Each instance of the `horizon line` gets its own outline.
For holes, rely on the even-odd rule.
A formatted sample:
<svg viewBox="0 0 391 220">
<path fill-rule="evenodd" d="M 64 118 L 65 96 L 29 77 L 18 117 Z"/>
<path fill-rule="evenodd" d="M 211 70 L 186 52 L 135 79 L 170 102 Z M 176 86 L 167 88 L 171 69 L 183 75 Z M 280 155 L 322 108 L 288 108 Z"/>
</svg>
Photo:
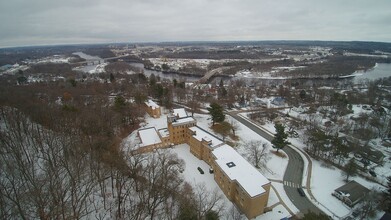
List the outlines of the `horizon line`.
<svg viewBox="0 0 391 220">
<path fill-rule="evenodd" d="M 278 40 L 185 40 L 151 41 L 115 42 L 107 42 L 85 43 L 64 43 L 42 44 L 21 45 L 17 46 L 0 46 L 0 49 L 9 49 L 41 47 L 49 47 L 72 46 L 80 46 L 87 45 L 91 46 L 96 45 L 110 45 L 131 44 L 163 44 L 186 43 L 200 43 L 198 44 L 206 43 L 204 44 L 213 43 L 246 43 L 277 42 L 313 42 L 324 43 L 328 42 L 335 43 L 376 43 L 391 44 L 391 42 L 379 41 L 357 40 L 299 40 L 283 40 Z"/>
</svg>

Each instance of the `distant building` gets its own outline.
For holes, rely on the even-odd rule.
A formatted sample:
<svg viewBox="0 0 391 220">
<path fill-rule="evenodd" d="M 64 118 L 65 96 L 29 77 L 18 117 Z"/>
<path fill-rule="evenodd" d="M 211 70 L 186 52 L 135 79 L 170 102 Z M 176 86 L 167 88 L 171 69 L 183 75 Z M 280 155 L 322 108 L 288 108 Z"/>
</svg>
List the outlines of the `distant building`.
<svg viewBox="0 0 391 220">
<path fill-rule="evenodd" d="M 147 113 L 152 117 L 156 118 L 160 118 L 161 114 L 161 110 L 160 106 L 153 101 L 151 100 L 149 100 L 145 102 L 146 108 Z"/>
<path fill-rule="evenodd" d="M 6 65 L 0 66 L 0 71 L 5 71 L 12 68 L 13 66 L 14 65 L 7 64 Z"/>
<path fill-rule="evenodd" d="M 356 151 L 357 151 L 358 155 L 359 154 L 364 158 L 372 162 L 377 164 L 381 164 L 383 161 L 384 160 L 385 156 L 381 151 L 373 149 L 373 148 L 368 146 L 364 147 L 365 146 L 359 146 Z"/>
<path fill-rule="evenodd" d="M 361 201 L 366 195 L 370 190 L 353 180 L 346 184 L 336 189 L 332 194 L 334 196 L 342 201 L 349 206 L 352 207 Z"/>
<path fill-rule="evenodd" d="M 285 105 L 285 99 L 281 97 L 277 97 L 273 99 L 271 103 L 275 105 L 280 106 Z"/>
<path fill-rule="evenodd" d="M 268 201 L 271 182 L 265 177 L 245 159 L 231 147 L 218 138 L 196 125 L 196 120 L 192 117 L 187 115 L 187 112 L 183 109 L 174 109 L 171 114 L 167 116 L 167 129 L 162 129 L 158 131 L 154 128 L 139 129 L 138 134 L 140 141 L 139 148 L 135 149 L 133 153 L 139 153 L 151 151 L 158 148 L 162 148 L 178 144 L 187 143 L 190 147 L 190 152 L 198 158 L 206 162 L 214 172 L 214 179 L 227 197 L 231 201 L 250 219 L 255 217 L 263 213 Z"/>
</svg>

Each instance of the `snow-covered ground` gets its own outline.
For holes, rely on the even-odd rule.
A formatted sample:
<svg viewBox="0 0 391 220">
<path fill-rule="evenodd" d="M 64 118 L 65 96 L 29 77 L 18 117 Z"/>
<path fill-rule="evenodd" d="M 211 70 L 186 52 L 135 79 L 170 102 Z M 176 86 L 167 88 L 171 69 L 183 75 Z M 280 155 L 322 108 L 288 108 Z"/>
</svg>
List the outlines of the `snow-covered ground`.
<svg viewBox="0 0 391 220">
<path fill-rule="evenodd" d="M 195 65 L 202 68 L 206 68 L 209 64 L 211 62 L 216 62 L 215 60 L 205 59 L 180 59 L 160 58 L 150 58 L 149 61 L 150 61 L 156 66 L 162 66 L 163 64 L 167 64 L 170 68 L 174 70 L 178 70 L 183 67 L 189 64 Z"/>
<path fill-rule="evenodd" d="M 183 172 L 183 176 L 185 180 L 194 186 L 201 184 L 205 185 L 208 191 L 218 190 L 222 195 L 225 206 L 225 211 L 228 211 L 232 204 L 223 193 L 214 180 L 213 174 L 208 174 L 209 166 L 204 161 L 200 160 L 190 153 L 189 146 L 186 144 L 181 144 L 168 149 L 167 150 L 177 154 L 179 158 L 184 160 L 185 164 L 185 169 Z M 274 180 L 282 180 L 288 162 L 288 158 L 280 158 L 269 152 L 269 156 L 270 158 L 267 163 L 267 172 L 262 168 L 261 173 L 268 178 Z M 238 145 L 236 148 L 241 155 L 245 154 L 244 143 L 252 140 L 270 143 L 262 137 L 257 134 L 240 123 L 236 121 L 238 128 L 236 132 L 240 139 L 237 143 Z M 159 129 L 167 127 L 167 111 L 163 109 L 161 118 L 155 119 L 145 114 L 145 122 L 141 125 L 143 128 L 152 127 Z M 281 205 L 277 205 L 273 210 L 257 217 L 256 219 L 259 220 L 279 219 L 290 216 L 289 212 Z M 194 117 L 197 121 L 197 125 L 210 132 L 211 133 L 215 133 L 210 129 L 211 123 L 209 114 L 194 114 Z M 283 200 L 293 212 L 298 212 L 297 208 L 292 204 L 286 195 L 281 183 L 281 187 L 276 187 L 278 193 Z M 134 132 L 122 141 L 124 148 L 128 148 L 135 144 L 136 132 Z M 271 189 L 267 206 L 276 205 L 279 201 L 275 191 Z M 197 169 L 198 167 L 202 168 L 205 173 L 201 175 Z M 232 121 L 233 119 L 227 115 L 226 121 Z M 272 182 L 273 186 L 280 183 Z M 221 138 L 220 136 L 215 134 L 216 136 Z"/>
<path fill-rule="evenodd" d="M 340 170 L 334 167 L 325 167 L 322 162 L 312 160 L 311 190 L 316 200 L 314 203 L 321 209 L 335 218 L 343 217 L 351 214 L 351 209 L 330 194 L 336 189 L 345 183 Z M 227 199 L 214 180 L 213 175 L 208 173 L 209 167 L 204 161 L 200 160 L 190 153 L 188 145 L 182 144 L 167 150 L 169 150 L 185 161 L 186 167 L 183 173 L 185 180 L 195 186 L 199 184 L 203 184 L 207 187 L 208 191 L 218 190 L 224 199 L 223 200 L 227 207 L 231 207 L 231 202 Z M 275 181 L 283 181 L 283 176 L 288 162 L 288 158 L 281 158 L 270 153 L 270 158 L 267 164 L 267 169 L 261 169 L 263 175 L 272 180 L 272 184 L 283 201 L 294 214 L 299 211 L 288 198 L 283 188 L 283 184 Z M 240 138 L 236 143 L 236 150 L 245 157 L 246 152 L 244 143 L 251 141 L 262 141 L 270 144 L 268 141 L 237 121 L 238 129 L 235 131 Z M 272 211 L 255 218 L 260 220 L 265 219 L 280 219 L 291 215 L 282 205 L 277 205 Z M 157 120 L 146 115 L 146 119 L 142 127 L 155 127 L 158 129 L 167 127 L 166 115 L 167 111 Z M 194 117 L 197 121 L 197 125 L 212 133 L 210 127 L 212 123 L 208 114 L 195 114 Z M 366 180 L 358 176 L 351 178 L 370 189 L 374 188 L 379 189 L 383 189 L 380 185 Z M 269 197 L 268 206 L 276 205 L 279 201 L 275 191 L 272 189 Z M 301 138 L 290 138 L 291 143 L 300 149 L 306 147 Z M 302 152 L 298 151 L 304 159 L 305 163 L 305 167 L 303 181 L 303 186 L 306 183 L 308 162 Z M 298 116 L 306 109 L 295 109 L 290 111 L 290 115 L 294 116 Z M 274 123 L 268 123 L 261 127 L 266 129 L 270 132 L 274 132 Z M 353 106 L 354 114 L 358 114 L 364 111 L 360 106 Z M 134 139 L 135 135 L 133 134 L 123 141 L 130 143 L 130 139 Z M 201 167 L 205 173 L 203 175 L 198 172 L 197 167 Z M 227 115 L 226 121 L 236 121 Z M 217 133 L 216 136 L 222 138 Z"/>
<path fill-rule="evenodd" d="M 338 219 L 349 215 L 352 211 L 352 209 L 330 194 L 339 187 L 345 184 L 344 179 L 342 176 L 342 171 L 334 166 L 326 166 L 323 162 L 315 160 L 311 158 L 312 164 L 311 187 L 311 191 L 315 198 L 314 204 L 334 218 Z M 369 189 L 384 190 L 384 187 L 377 183 L 371 182 L 360 176 L 350 177 L 350 180 L 354 180 Z M 289 111 L 290 116 L 298 118 L 308 118 L 308 114 L 301 114 L 309 109 L 303 108 L 292 108 L 292 110 L 286 109 L 281 112 L 286 113 Z M 306 147 L 300 135 L 304 131 L 298 131 L 299 134 L 299 138 L 288 138 L 292 145 L 302 150 Z M 348 115 L 346 118 L 357 116 L 362 113 L 367 113 L 371 111 L 362 108 L 362 106 L 357 105 L 353 105 L 353 113 Z M 382 167 L 378 167 L 376 168 L 378 172 L 387 172 L 383 176 L 391 175 L 389 164 L 387 163 Z M 270 132 L 275 133 L 274 123 L 269 122 L 261 126 Z M 305 184 L 308 173 L 306 169 L 304 169 L 303 184 Z M 305 166 L 307 169 L 308 162 L 305 156 L 298 149 L 305 162 Z M 315 114 L 321 122 L 325 120 L 321 115 Z M 272 184 L 278 189 L 279 185 L 277 182 Z M 243 113 L 242 116 L 247 117 L 247 114 Z"/>
</svg>

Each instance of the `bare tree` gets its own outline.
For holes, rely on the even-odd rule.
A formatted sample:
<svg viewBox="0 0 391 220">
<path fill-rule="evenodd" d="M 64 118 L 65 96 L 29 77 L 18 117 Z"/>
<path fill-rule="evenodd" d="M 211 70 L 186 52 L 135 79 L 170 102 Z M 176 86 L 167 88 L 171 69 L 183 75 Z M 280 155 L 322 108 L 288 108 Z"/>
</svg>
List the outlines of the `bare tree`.
<svg viewBox="0 0 391 220">
<path fill-rule="evenodd" d="M 144 180 L 144 184 L 140 184 L 138 190 L 138 198 L 142 206 L 146 207 L 147 213 L 148 211 L 148 216 L 152 219 L 161 215 L 164 213 L 164 202 L 171 197 L 169 196 L 175 194 L 183 181 L 179 176 L 179 172 L 183 169 L 184 163 L 183 161 L 178 159 L 176 155 L 169 153 L 163 150 L 164 151 L 157 151 L 151 154 L 146 163 L 143 167 L 143 171 L 142 175 L 145 179 Z"/>
<path fill-rule="evenodd" d="M 270 158 L 268 153 L 269 145 L 268 143 L 260 141 L 249 141 L 244 144 L 245 151 L 248 159 L 256 168 L 260 168 L 267 169 L 266 163 Z"/>
<path fill-rule="evenodd" d="M 358 206 L 355 210 L 357 210 L 359 215 L 358 216 L 361 220 L 373 218 L 376 214 L 376 212 L 381 208 L 378 206 L 382 205 L 378 202 L 381 200 L 381 194 L 375 189 L 371 189 L 365 196 Z"/>
<path fill-rule="evenodd" d="M 222 196 L 219 190 L 216 188 L 211 192 L 207 190 L 206 186 L 203 184 L 199 184 L 195 186 L 194 195 L 195 200 L 197 205 L 196 207 L 197 213 L 197 219 L 201 219 L 205 218 L 206 215 L 213 210 L 215 212 L 220 215 L 222 212 L 225 205 L 222 200 Z"/>
<path fill-rule="evenodd" d="M 237 208 L 233 205 L 232 204 L 228 211 L 227 213 L 226 211 L 225 219 L 230 220 L 241 220 L 246 219 L 243 214 L 240 213 Z"/>
<path fill-rule="evenodd" d="M 230 120 L 231 130 L 234 136 L 236 136 L 235 132 L 240 128 L 240 127 L 238 123 L 235 119 L 232 119 Z"/>
<path fill-rule="evenodd" d="M 49 219 L 47 218 L 62 219 L 67 218 L 80 219 L 90 214 L 93 210 L 89 199 L 95 184 L 89 175 L 88 158 L 79 146 L 81 142 L 74 136 L 60 135 L 32 122 L 22 113 L 15 109 L 8 108 L 2 111 L 3 114 L 0 118 L 4 119 L 5 128 L 1 130 L 1 138 L 2 152 L 0 158 L 0 163 L 4 169 L 2 170 L 1 177 L 0 188 L 2 192 L 2 200 L 7 202 L 7 215 L 17 218 L 27 219 L 32 218 Z"/>
</svg>

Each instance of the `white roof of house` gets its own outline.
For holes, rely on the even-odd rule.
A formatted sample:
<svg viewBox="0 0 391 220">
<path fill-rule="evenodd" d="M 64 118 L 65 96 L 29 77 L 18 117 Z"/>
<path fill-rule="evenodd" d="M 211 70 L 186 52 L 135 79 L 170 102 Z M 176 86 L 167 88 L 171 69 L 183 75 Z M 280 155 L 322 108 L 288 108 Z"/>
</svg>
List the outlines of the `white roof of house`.
<svg viewBox="0 0 391 220">
<path fill-rule="evenodd" d="M 231 180 L 236 180 L 247 193 L 252 197 L 256 196 L 265 192 L 263 185 L 270 183 L 270 181 L 265 177 L 253 166 L 245 159 L 235 150 L 231 147 L 225 144 L 223 146 L 219 147 L 212 151 L 213 154 L 216 158 L 216 162 L 217 164 Z"/>
<path fill-rule="evenodd" d="M 211 134 L 203 130 L 196 126 L 188 128 L 194 132 L 196 132 L 196 134 L 192 136 L 195 138 L 199 141 L 203 141 L 201 140 L 203 139 L 207 141 L 211 141 L 211 143 L 210 147 L 213 148 L 214 148 L 222 144 L 223 143 L 222 141 Z"/>
<path fill-rule="evenodd" d="M 142 129 L 138 131 L 139 133 L 139 137 L 141 141 L 142 144 L 140 145 L 144 146 L 148 146 L 149 145 L 161 143 L 161 140 L 159 136 L 157 131 L 156 131 L 155 127 L 152 127 L 148 128 Z"/>
<path fill-rule="evenodd" d="M 184 108 L 180 108 L 178 109 L 173 109 L 174 114 L 175 116 L 179 116 L 179 118 L 183 118 L 188 116 Z"/>
<path fill-rule="evenodd" d="M 151 100 L 146 101 L 145 103 L 147 106 L 152 108 L 153 109 L 161 107 L 153 101 Z"/>
</svg>

